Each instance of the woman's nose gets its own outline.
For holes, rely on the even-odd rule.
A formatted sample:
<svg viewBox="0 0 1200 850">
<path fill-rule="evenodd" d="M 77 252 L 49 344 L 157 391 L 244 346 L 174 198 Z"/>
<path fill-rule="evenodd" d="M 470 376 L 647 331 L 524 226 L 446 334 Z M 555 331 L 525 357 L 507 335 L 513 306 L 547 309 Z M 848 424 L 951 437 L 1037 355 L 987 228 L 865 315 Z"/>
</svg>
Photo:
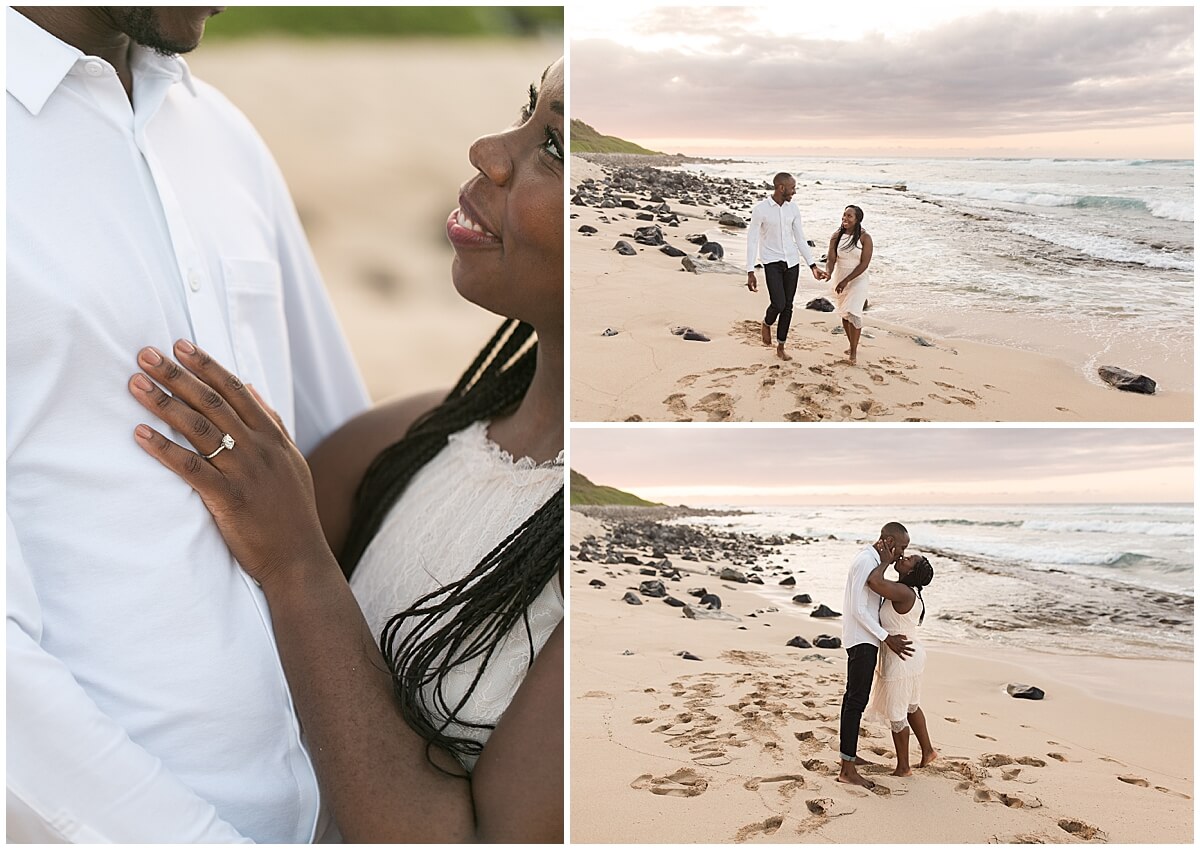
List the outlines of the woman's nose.
<svg viewBox="0 0 1200 850">
<path fill-rule="evenodd" d="M 512 176 L 512 162 L 502 134 L 494 134 L 481 137 L 472 144 L 469 151 L 469 159 L 472 165 L 496 185 L 504 185 Z"/>
</svg>

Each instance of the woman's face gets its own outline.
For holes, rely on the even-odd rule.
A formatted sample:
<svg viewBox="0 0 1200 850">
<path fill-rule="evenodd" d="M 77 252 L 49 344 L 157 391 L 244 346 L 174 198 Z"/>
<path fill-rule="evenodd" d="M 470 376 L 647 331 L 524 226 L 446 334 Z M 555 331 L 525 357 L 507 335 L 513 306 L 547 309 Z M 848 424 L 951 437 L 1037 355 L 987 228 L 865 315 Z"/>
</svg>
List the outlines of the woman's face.
<svg viewBox="0 0 1200 850">
<path fill-rule="evenodd" d="M 479 172 L 460 188 L 459 208 L 450 214 L 446 231 L 456 254 L 451 271 L 456 288 L 463 297 L 492 312 L 531 323 L 541 335 L 563 330 L 563 184 L 564 170 L 563 63 L 561 58 L 544 73 L 539 90 L 532 93 L 518 123 L 506 131 L 476 139 L 469 151 L 470 162 Z"/>
<path fill-rule="evenodd" d="M 842 222 L 842 227 L 848 230 L 852 230 L 857 223 L 857 216 L 854 209 L 849 207 L 844 210 L 841 222 Z"/>
<path fill-rule="evenodd" d="M 896 564 L 897 573 L 901 578 L 911 572 L 917 562 L 922 556 L 914 554 L 901 558 Z"/>
</svg>

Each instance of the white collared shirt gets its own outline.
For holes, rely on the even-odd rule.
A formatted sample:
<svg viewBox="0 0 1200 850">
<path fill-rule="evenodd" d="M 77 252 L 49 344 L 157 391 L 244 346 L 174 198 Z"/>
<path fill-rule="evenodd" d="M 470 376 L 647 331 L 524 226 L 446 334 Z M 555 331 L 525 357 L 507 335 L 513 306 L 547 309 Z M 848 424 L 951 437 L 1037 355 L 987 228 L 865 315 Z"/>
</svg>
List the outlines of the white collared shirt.
<svg viewBox="0 0 1200 850">
<path fill-rule="evenodd" d="M 163 428 L 126 390 L 139 348 L 150 343 L 169 353 L 175 339 L 191 338 L 258 390 L 278 412 L 304 452 L 368 403 L 281 176 L 246 118 L 213 89 L 191 78 L 185 62 L 136 48 L 131 52 L 135 105 L 131 107 L 113 67 L 100 58 L 83 55 L 9 8 L 7 15 L 7 835 L 13 841 L 138 842 L 311 841 L 319 809 L 318 789 L 276 651 L 265 598 L 232 558 L 199 496 L 135 444 L 132 430 L 141 421 Z"/>
<path fill-rule="evenodd" d="M 860 644 L 872 644 L 878 647 L 889 635 L 880 623 L 879 611 L 882 597 L 867 586 L 867 577 L 881 562 L 880 556 L 873 546 L 868 546 L 857 555 L 851 565 L 845 589 L 843 603 L 843 648 L 847 649 Z"/>
<path fill-rule="evenodd" d="M 799 208 L 791 201 L 786 201 L 781 205 L 777 204 L 772 196 L 767 196 L 753 208 L 747 230 L 747 248 L 746 271 L 754 271 L 757 262 L 765 264 L 784 260 L 789 268 L 798 264 L 800 255 L 804 257 L 807 266 L 815 264 L 804 233 Z"/>
</svg>

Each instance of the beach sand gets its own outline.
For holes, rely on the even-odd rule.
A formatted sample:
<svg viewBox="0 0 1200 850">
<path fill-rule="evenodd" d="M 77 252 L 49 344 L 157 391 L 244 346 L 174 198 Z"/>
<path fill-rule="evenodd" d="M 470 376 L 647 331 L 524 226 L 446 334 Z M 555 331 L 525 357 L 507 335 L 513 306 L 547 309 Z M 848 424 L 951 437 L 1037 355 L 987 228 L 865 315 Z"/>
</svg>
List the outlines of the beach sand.
<svg viewBox="0 0 1200 850">
<path fill-rule="evenodd" d="M 921 331 L 878 322 L 867 310 L 857 366 L 845 361 L 847 343 L 836 314 L 803 309 L 808 300 L 825 294 L 829 286 L 802 270 L 787 349 L 794 359 L 784 363 L 761 340 L 761 318 L 769 302 L 761 271 L 757 294 L 745 289 L 745 272 L 728 263 L 726 272 L 692 274 L 657 248 L 632 243 L 633 228 L 656 223 L 634 219 L 637 210 L 571 205 L 568 228 L 571 257 L 571 420 L 585 421 L 1191 421 L 1194 393 L 1161 390 L 1154 396 L 1134 395 L 1088 380 L 1068 362 L 1032 352 L 962 340 L 943 339 Z M 685 242 L 683 236 L 704 231 L 720 242 L 719 207 L 686 206 L 666 197 L 672 211 L 686 218 L 679 227 L 661 227 L 669 243 L 695 257 L 697 246 Z M 572 157 L 571 184 L 606 178 L 602 165 Z M 680 325 L 702 331 L 711 342 L 686 341 L 670 331 Z M 611 249 L 619 238 L 635 245 L 637 256 L 621 256 Z M 578 232 L 584 224 L 598 229 L 591 236 Z M 819 240 L 814 256 L 822 256 L 826 247 Z M 645 205 L 642 193 L 627 193 Z"/>
<path fill-rule="evenodd" d="M 845 651 L 786 647 L 792 636 L 841 635 L 840 619 L 811 619 L 809 605 L 773 608 L 749 586 L 715 578 L 721 563 L 697 563 L 670 558 L 682 580 L 663 580 L 669 594 L 693 604 L 685 589 L 700 585 L 719 595 L 734 620 L 693 620 L 650 596 L 639 607 L 620 600 L 646 578 L 635 565 L 571 561 L 571 837 L 580 842 L 1079 843 L 1191 842 L 1193 838 L 1192 661 L 1069 656 L 1012 649 L 930 645 L 921 701 L 939 759 L 907 778 L 893 777 L 892 738 L 884 727 L 865 724 L 859 754 L 879 765 L 862 771 L 879 784 L 875 793 L 836 783 L 838 717 L 845 672 Z M 816 541 L 807 553 L 808 569 L 846 567 L 858 546 L 845 541 Z M 572 512 L 571 543 L 607 536 L 603 521 Z M 1003 689 L 1010 682 L 1032 683 L 1047 691 L 1043 701 L 1013 700 Z M 840 610 L 841 599 L 813 599 Z M 779 583 L 778 575 L 763 574 L 767 585 Z"/>
<path fill-rule="evenodd" d="M 503 320 L 461 299 L 449 277 L 453 254 L 445 235 L 446 216 L 457 206 L 458 187 L 476 173 L 468 159 L 468 148 L 477 137 L 511 127 L 528 98 L 527 89 L 562 52 L 561 40 L 320 40 L 258 39 L 207 43 L 186 58 L 195 75 L 220 89 L 255 125 L 276 158 L 289 185 L 337 313 L 373 400 L 450 387 Z"/>
</svg>

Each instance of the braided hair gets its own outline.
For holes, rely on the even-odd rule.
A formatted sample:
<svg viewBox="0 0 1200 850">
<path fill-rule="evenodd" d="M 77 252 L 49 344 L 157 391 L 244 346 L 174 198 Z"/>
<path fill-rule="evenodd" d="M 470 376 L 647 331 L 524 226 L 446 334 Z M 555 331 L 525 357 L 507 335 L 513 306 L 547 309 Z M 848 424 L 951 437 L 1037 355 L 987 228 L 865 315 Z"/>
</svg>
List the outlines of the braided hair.
<svg viewBox="0 0 1200 850">
<path fill-rule="evenodd" d="M 534 646 L 527 608 L 561 569 L 564 520 L 563 491 L 561 487 L 538 510 L 496 546 L 467 575 L 416 600 L 409 608 L 391 617 L 380 633 L 380 648 L 392 674 L 395 693 L 406 722 L 427 741 L 426 756 L 432 764 L 432 747 L 442 748 L 459 758 L 478 756 L 484 747 L 478 741 L 446 733 L 452 722 L 473 729 L 492 729 L 494 724 L 468 722 L 458 716 L 474 692 L 487 665 L 511 629 L 523 622 L 532 665 Z M 476 422 L 511 412 L 528 391 L 536 363 L 536 341 L 522 352 L 534 328 L 516 320 L 506 320 L 440 405 L 415 421 L 402 439 L 382 451 L 369 466 L 356 493 L 353 514 L 339 563 L 348 579 L 393 506 L 417 472 L 446 446 L 449 436 Z M 442 688 L 451 670 L 478 660 L 478 668 L 464 695 L 451 705 Z M 412 624 L 405 636 L 400 627 Z"/>
<path fill-rule="evenodd" d="M 856 205 L 848 205 L 845 209 L 854 209 L 856 216 L 856 222 L 852 232 L 852 236 L 848 248 L 853 248 L 858 245 L 862 235 L 862 223 L 864 216 L 863 210 Z M 834 254 L 836 255 L 841 236 L 847 232 L 845 226 L 839 226 L 834 243 Z"/>
<path fill-rule="evenodd" d="M 934 573 L 932 566 L 927 557 L 922 556 L 917 559 L 910 571 L 903 576 L 899 577 L 899 582 L 914 589 L 922 606 L 922 610 L 918 625 L 923 624 L 926 609 L 922 594 L 921 588 L 930 584 L 933 579 Z"/>
</svg>

